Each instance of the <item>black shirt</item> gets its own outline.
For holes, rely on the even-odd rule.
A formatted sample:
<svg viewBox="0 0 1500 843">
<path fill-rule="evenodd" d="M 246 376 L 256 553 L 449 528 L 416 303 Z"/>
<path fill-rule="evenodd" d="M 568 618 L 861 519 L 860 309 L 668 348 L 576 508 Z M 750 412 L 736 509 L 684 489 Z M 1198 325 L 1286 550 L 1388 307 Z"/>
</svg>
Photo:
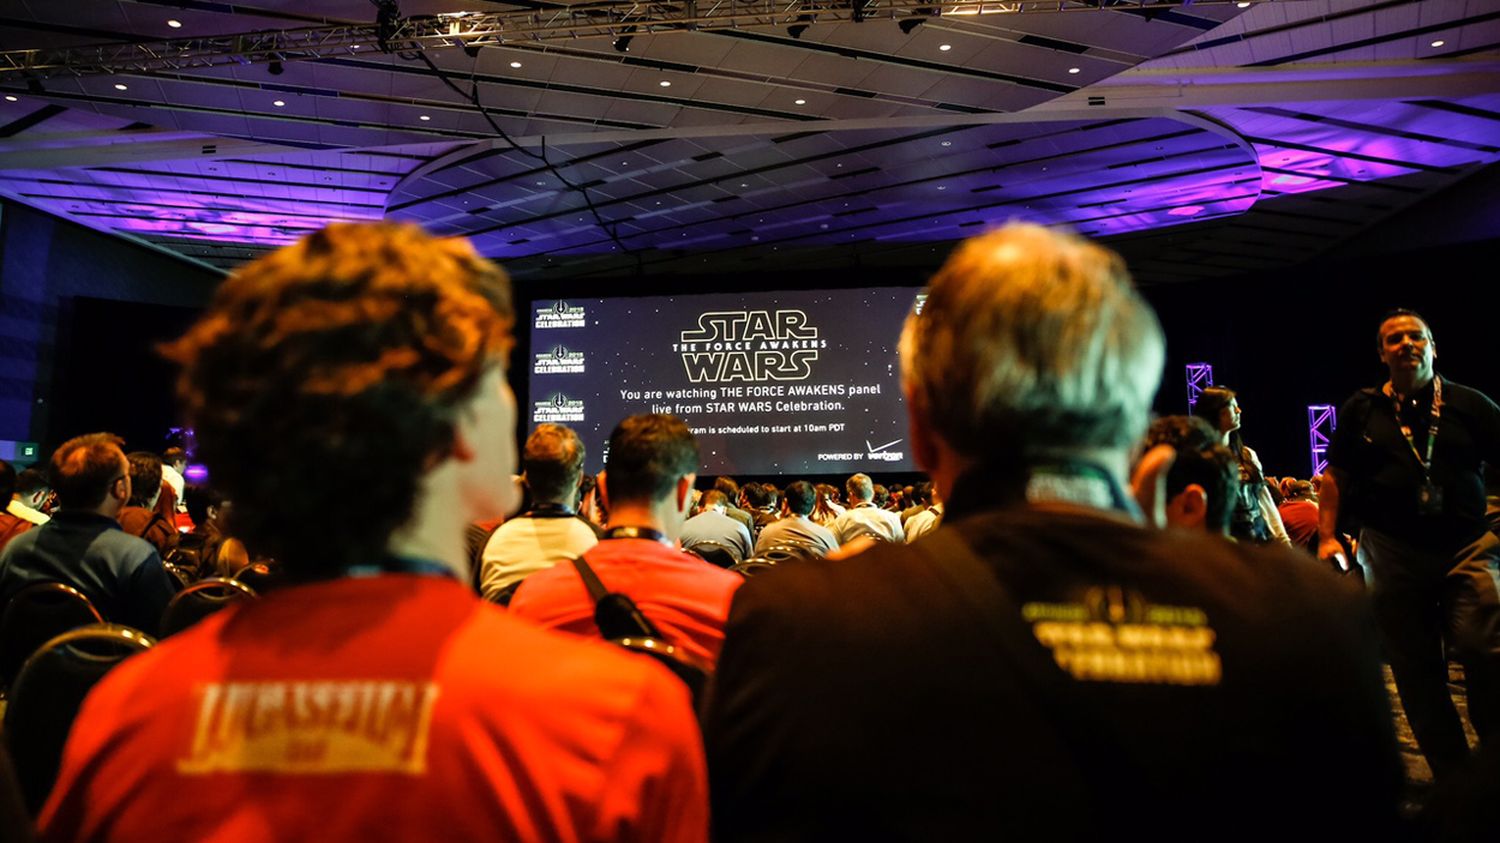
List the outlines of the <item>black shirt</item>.
<svg viewBox="0 0 1500 843">
<path fill-rule="evenodd" d="M 1399 422 L 1393 400 L 1377 387 L 1358 391 L 1343 405 L 1327 454 L 1330 466 L 1347 475 L 1340 487 L 1340 510 L 1362 524 L 1401 539 L 1442 552 L 1455 552 L 1486 531 L 1484 464 L 1500 462 L 1500 408 L 1484 394 L 1443 378 L 1441 415 L 1431 465 L 1431 481 L 1442 490 L 1442 514 L 1421 515 L 1418 508 L 1418 493 L 1424 482 L 1422 463 L 1416 453 L 1426 454 L 1433 396 L 1432 384 L 1403 401 Z M 1413 433 L 1409 444 L 1401 429 L 1402 423 Z"/>
<path fill-rule="evenodd" d="M 1238 839 L 1332 836 L 1378 840 L 1391 833 L 1401 772 L 1371 623 L 1362 594 L 1291 550 L 1240 545 L 1199 533 L 1152 531 L 1093 514 L 1030 509 L 978 510 L 955 494 L 948 524 L 913 546 L 883 545 L 843 562 L 808 561 L 751 579 L 735 594 L 704 724 L 717 841 L 1096 839 L 1120 834 Z M 948 538 L 970 549 L 963 560 Z"/>
</svg>

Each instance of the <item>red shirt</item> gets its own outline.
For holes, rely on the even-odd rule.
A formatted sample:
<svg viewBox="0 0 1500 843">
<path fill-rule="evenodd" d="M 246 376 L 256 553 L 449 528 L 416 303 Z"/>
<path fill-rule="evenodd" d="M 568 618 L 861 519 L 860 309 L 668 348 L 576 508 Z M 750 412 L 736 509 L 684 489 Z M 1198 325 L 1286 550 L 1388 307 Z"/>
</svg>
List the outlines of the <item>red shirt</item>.
<svg viewBox="0 0 1500 843">
<path fill-rule="evenodd" d="M 701 745 L 686 689 L 662 667 L 605 646 L 546 633 L 478 600 L 453 579 L 391 574 L 290 588 L 216 615 L 117 668 L 89 695 L 68 742 L 58 783 L 39 819 L 42 840 L 195 841 L 352 840 L 703 841 L 707 834 L 706 781 Z"/>
<path fill-rule="evenodd" d="M 1316 503 L 1305 500 L 1285 501 L 1278 509 L 1292 546 L 1302 548 L 1315 546 L 1318 534 L 1319 516 L 1319 508 Z"/>
<path fill-rule="evenodd" d="M 634 538 L 603 540 L 583 555 L 607 590 L 626 594 L 669 641 L 713 665 L 723 644 L 723 629 L 733 593 L 744 580 L 740 575 L 712 565 L 701 559 L 653 540 Z M 509 612 L 547 627 L 583 636 L 598 637 L 600 633 L 594 621 L 594 603 L 574 565 L 564 563 L 529 575 L 514 595 Z"/>
</svg>

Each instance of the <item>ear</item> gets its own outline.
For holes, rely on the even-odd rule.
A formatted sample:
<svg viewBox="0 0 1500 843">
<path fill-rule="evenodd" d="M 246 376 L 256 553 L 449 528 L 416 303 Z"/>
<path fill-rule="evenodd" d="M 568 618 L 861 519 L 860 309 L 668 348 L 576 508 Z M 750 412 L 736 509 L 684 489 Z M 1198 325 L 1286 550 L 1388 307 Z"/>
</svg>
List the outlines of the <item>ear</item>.
<svg viewBox="0 0 1500 843">
<path fill-rule="evenodd" d="M 692 498 L 692 493 L 696 479 L 696 474 L 689 474 L 679 478 L 676 488 L 676 507 L 678 512 L 687 512 L 691 508 Z"/>
<path fill-rule="evenodd" d="M 607 485 L 607 471 L 601 471 L 596 480 L 596 486 L 601 503 L 606 510 L 610 509 L 609 495 Z"/>
<path fill-rule="evenodd" d="M 1203 529 L 1206 522 L 1207 506 L 1207 492 L 1200 484 L 1189 484 L 1166 505 L 1167 524 L 1171 526 L 1199 530 Z"/>
<path fill-rule="evenodd" d="M 1163 444 L 1153 447 L 1144 454 L 1137 464 L 1131 479 L 1133 495 L 1141 509 L 1149 526 L 1161 527 L 1165 522 L 1167 472 L 1178 455 L 1172 446 Z"/>
</svg>

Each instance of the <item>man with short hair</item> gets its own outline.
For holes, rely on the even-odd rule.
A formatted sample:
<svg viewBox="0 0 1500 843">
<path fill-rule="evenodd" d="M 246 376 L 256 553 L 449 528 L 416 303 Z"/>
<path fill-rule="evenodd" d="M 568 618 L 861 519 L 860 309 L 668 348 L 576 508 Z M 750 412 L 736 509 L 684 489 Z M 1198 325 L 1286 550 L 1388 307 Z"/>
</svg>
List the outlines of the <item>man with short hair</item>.
<svg viewBox="0 0 1500 843">
<path fill-rule="evenodd" d="M 850 506 L 828 527 L 843 545 L 858 537 L 869 536 L 882 541 L 901 543 L 906 537 L 898 515 L 878 508 L 874 503 L 874 486 L 870 476 L 858 472 L 847 479 L 846 485 Z"/>
<path fill-rule="evenodd" d="M 699 458 L 697 442 L 683 421 L 671 415 L 646 414 L 627 417 L 616 426 L 609 439 L 607 464 L 598 484 L 609 512 L 609 524 L 602 541 L 582 556 L 608 591 L 626 594 L 667 640 L 710 665 L 717 657 L 723 642 L 723 626 L 732 594 L 744 578 L 680 550 L 677 544 L 689 512 Z M 586 636 L 598 636 L 594 602 L 573 565 L 559 565 L 526 578 L 509 606 L 511 614 L 549 628 Z"/>
<path fill-rule="evenodd" d="M 1344 404 L 1327 452 L 1328 466 L 1320 485 L 1320 559 L 1336 559 L 1344 552 L 1338 538 L 1341 517 L 1360 522 L 1359 559 L 1369 575 L 1375 612 L 1401 701 L 1418 743 L 1437 777 L 1445 779 L 1466 765 L 1471 751 L 1448 689 L 1447 651 L 1464 664 L 1470 720 L 1485 746 L 1500 740 L 1500 567 L 1500 539 L 1488 528 L 1483 467 L 1500 463 L 1500 408 L 1484 394 L 1435 373 L 1436 344 L 1427 321 L 1412 311 L 1398 309 L 1381 322 L 1376 347 L 1390 377 L 1382 387 L 1359 390 Z"/>
<path fill-rule="evenodd" d="M 178 545 L 181 535 L 171 521 L 156 511 L 157 500 L 166 487 L 162 479 L 163 464 L 158 456 L 150 452 L 138 451 L 127 454 L 132 490 L 130 501 L 118 514 L 117 519 L 126 532 L 144 539 L 153 545 L 163 559 Z"/>
<path fill-rule="evenodd" d="M 715 489 L 703 493 L 695 514 L 684 523 L 680 537 L 681 545 L 689 550 L 705 542 L 711 542 L 725 548 L 736 563 L 748 558 L 752 552 L 752 543 L 749 532 L 742 523 L 726 515 L 727 501 L 722 492 Z"/>
<path fill-rule="evenodd" d="M 185 496 L 187 457 L 186 451 L 182 448 L 173 446 L 166 449 L 161 455 L 162 469 L 162 479 L 170 488 L 178 512 L 186 512 Z"/>
<path fill-rule="evenodd" d="M 1149 449 L 1161 445 L 1172 447 L 1175 457 L 1165 479 L 1165 517 L 1167 526 L 1208 532 L 1228 537 L 1236 497 L 1240 483 L 1238 461 L 1228 448 L 1219 443 L 1219 437 L 1206 420 L 1195 416 L 1165 416 L 1152 423 L 1145 436 L 1145 447 Z"/>
<path fill-rule="evenodd" d="M 13 493 L 7 503 L 6 512 L 35 526 L 39 526 L 47 522 L 50 516 L 44 511 L 52 492 L 44 472 L 35 467 L 28 467 L 17 474 Z"/>
<path fill-rule="evenodd" d="M 726 497 L 725 514 L 743 524 L 747 530 L 753 535 L 755 528 L 754 520 L 751 514 L 738 506 L 741 495 L 741 488 L 733 478 L 721 475 L 715 479 L 714 488 Z"/>
<path fill-rule="evenodd" d="M 1131 454 L 1144 429 L 1165 359 L 1162 330 L 1114 254 L 1069 233 L 1014 224 L 959 246 L 931 281 L 922 311 L 908 315 L 899 350 L 912 450 L 948 505 L 944 526 L 913 545 L 882 544 L 844 561 L 809 560 L 748 581 L 736 596 L 705 719 L 716 841 L 1094 839 L 1162 824 L 1235 838 L 1383 836 L 1394 826 L 1401 772 L 1375 646 L 1359 592 L 1288 549 L 1247 547 L 1195 532 L 1147 529 L 1125 482 Z M 1143 463 L 1141 489 L 1154 489 L 1167 456 L 1158 450 Z"/>
<path fill-rule="evenodd" d="M 1278 508 L 1284 525 L 1294 547 L 1316 554 L 1319 537 L 1319 508 L 1318 497 L 1310 481 L 1287 478 L 1285 498 Z"/>
<path fill-rule="evenodd" d="M 916 514 L 903 523 L 906 544 L 912 543 L 936 529 L 941 523 L 944 512 L 943 503 L 929 486 L 927 493 L 928 502 L 923 511 Z"/>
<path fill-rule="evenodd" d="M 543 423 L 527 437 L 522 456 L 523 482 L 529 491 L 532 504 L 528 511 L 504 522 L 492 533 L 483 550 L 481 566 L 481 592 L 486 600 L 495 600 L 530 574 L 582 554 L 597 543 L 598 535 L 592 525 L 577 516 L 576 506 L 586 449 L 574 430 L 563 425 Z"/>
<path fill-rule="evenodd" d="M 785 488 L 782 498 L 782 517 L 766 526 L 761 532 L 755 546 L 755 553 L 762 556 L 768 550 L 779 545 L 808 548 L 821 556 L 832 552 L 838 548 L 838 541 L 828 529 L 810 520 L 809 516 L 816 504 L 817 493 L 814 485 L 806 481 L 795 481 Z"/>
<path fill-rule="evenodd" d="M 776 521 L 779 516 L 775 486 L 769 483 L 753 483 L 746 484 L 743 490 L 746 505 L 754 525 L 752 534 L 757 536 L 768 525 Z"/>
<path fill-rule="evenodd" d="M 436 239 L 413 225 L 336 223 L 238 269 L 221 284 L 209 309 L 167 352 L 183 366 L 178 389 L 213 481 L 233 499 L 235 533 L 279 563 L 292 584 L 220 612 L 114 668 L 90 694 L 72 730 L 56 786 L 38 821 L 45 840 L 352 840 L 703 841 L 707 830 L 703 765 L 688 690 L 664 667 L 595 642 L 553 635 L 478 599 L 470 590 L 463 530 L 472 520 L 515 508 L 515 402 L 505 379 L 512 315 L 507 278 L 463 241 Z"/>
<path fill-rule="evenodd" d="M 0 605 L 4 605 L 23 587 L 40 582 L 60 582 L 75 587 L 84 594 L 107 620 L 154 634 L 166 606 L 176 592 L 154 546 L 122 530 L 116 518 L 130 500 L 132 485 L 122 438 L 108 433 L 95 433 L 69 439 L 54 452 L 49 465 L 51 484 L 58 494 L 59 510 L 47 523 L 14 538 L 0 554 Z"/>
</svg>

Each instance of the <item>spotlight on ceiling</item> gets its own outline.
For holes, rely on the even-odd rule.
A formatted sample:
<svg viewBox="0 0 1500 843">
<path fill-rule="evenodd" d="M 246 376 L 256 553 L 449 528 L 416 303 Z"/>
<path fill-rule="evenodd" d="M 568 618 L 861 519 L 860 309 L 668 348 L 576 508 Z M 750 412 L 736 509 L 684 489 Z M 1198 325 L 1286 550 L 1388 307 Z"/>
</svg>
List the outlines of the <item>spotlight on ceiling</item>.
<svg viewBox="0 0 1500 843">
<path fill-rule="evenodd" d="M 925 22 L 924 18 L 916 17 L 909 17 L 899 21 L 898 25 L 903 34 L 909 35 L 917 28 Z"/>
<path fill-rule="evenodd" d="M 285 71 L 284 65 L 280 60 L 269 62 L 268 71 L 271 75 L 282 75 Z"/>
<path fill-rule="evenodd" d="M 478 58 L 480 53 L 481 47 L 479 44 L 470 42 L 462 45 L 463 52 L 470 58 Z"/>
<path fill-rule="evenodd" d="M 801 37 L 815 20 L 814 16 L 810 14 L 803 14 L 798 16 L 797 21 L 787 28 L 788 35 L 795 39 L 800 39 Z"/>
<path fill-rule="evenodd" d="M 613 48 L 618 52 L 624 53 L 629 51 L 631 42 L 634 36 L 626 35 L 613 40 Z"/>
</svg>

